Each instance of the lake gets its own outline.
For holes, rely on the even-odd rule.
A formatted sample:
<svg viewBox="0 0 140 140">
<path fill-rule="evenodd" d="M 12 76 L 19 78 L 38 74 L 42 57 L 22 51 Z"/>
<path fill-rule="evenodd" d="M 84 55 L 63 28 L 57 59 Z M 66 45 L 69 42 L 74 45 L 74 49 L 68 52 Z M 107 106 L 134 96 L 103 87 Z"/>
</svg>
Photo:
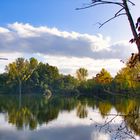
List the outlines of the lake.
<svg viewBox="0 0 140 140">
<path fill-rule="evenodd" d="M 80 98 L 60 97 L 56 97 L 48 99 L 43 96 L 22 96 L 22 99 L 19 104 L 19 96 L 12 96 L 8 95 L 6 96 L 0 96 L 0 140 L 115 140 L 115 139 L 119 140 L 126 139 L 126 140 L 133 139 L 140 140 L 140 103 L 138 99 L 134 99 L 118 97 L 104 98 Z"/>
</svg>

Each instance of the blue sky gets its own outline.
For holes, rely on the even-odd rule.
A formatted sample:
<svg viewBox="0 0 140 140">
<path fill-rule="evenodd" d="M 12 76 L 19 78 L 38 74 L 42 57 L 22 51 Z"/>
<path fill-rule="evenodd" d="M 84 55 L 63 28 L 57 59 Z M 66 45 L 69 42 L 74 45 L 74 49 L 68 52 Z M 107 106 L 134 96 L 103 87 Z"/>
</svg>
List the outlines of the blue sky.
<svg viewBox="0 0 140 140">
<path fill-rule="evenodd" d="M 8 55 L 12 61 L 17 57 L 23 56 L 28 58 L 34 56 L 40 59 L 40 61 L 44 61 L 57 66 L 60 68 L 61 72 L 68 73 L 72 73 L 74 76 L 74 71 L 79 67 L 85 67 L 91 70 L 90 71 L 91 75 L 93 75 L 103 67 L 104 67 L 113 73 L 113 76 L 123 65 L 119 63 L 121 59 L 126 59 L 132 52 L 136 50 L 135 48 L 129 48 L 127 53 L 123 52 L 124 47 L 126 49 L 127 44 L 132 35 L 126 17 L 121 17 L 107 24 L 103 27 L 99 29 L 97 22 L 103 22 L 107 19 L 114 15 L 118 8 L 113 6 L 100 6 L 88 9 L 78 11 L 74 8 L 81 7 L 83 3 L 87 3 L 91 0 L 59 0 L 61 1 L 53 0 L 11 0 L 0 0 L 0 42 L 1 50 L 0 56 Z M 134 0 L 137 6 L 131 6 L 131 12 L 135 21 L 139 16 L 140 1 Z M 3 71 L 4 67 L 4 62 L 1 62 L 2 64 L 0 68 L 0 71 Z M 71 64 L 67 65 L 67 61 L 72 60 Z M 114 68 L 114 64 L 119 66 L 119 68 Z M 64 62 L 60 64 L 57 60 L 60 60 Z M 101 62 L 100 65 L 97 65 L 96 61 Z M 84 62 L 79 65 L 80 59 Z M 111 63 L 112 68 L 107 66 Z M 91 65 L 92 66 L 97 68 L 91 69 Z M 122 52 L 122 54 L 118 53 Z M 13 54 L 15 54 L 13 58 Z"/>
<path fill-rule="evenodd" d="M 99 6 L 92 8 L 84 10 L 76 11 L 75 8 L 80 7 L 84 4 L 90 2 L 90 0 L 58 0 L 60 1 L 54 0 L 21 0 L 1 0 L 0 3 L 0 25 L 4 26 L 10 23 L 19 22 L 25 23 L 29 23 L 35 26 L 46 25 L 49 27 L 56 27 L 61 30 L 72 31 L 74 31 L 82 33 L 88 33 L 93 34 L 100 33 L 101 31 L 102 34 L 112 36 L 113 40 L 119 39 L 124 36 L 126 36 L 126 32 L 130 33 L 129 28 L 127 21 L 127 18 L 122 17 L 109 23 L 99 30 L 97 22 L 103 22 L 114 14 L 118 7 L 114 6 Z M 134 1 L 136 3 L 136 7 L 131 7 L 131 11 L 135 21 L 138 16 L 139 16 L 138 9 L 140 5 L 140 1 L 139 3 L 138 0 L 134 0 Z M 118 38 L 119 29 L 123 29 L 124 31 L 123 35 L 119 35 L 119 37 Z M 114 30 L 114 28 L 116 29 L 117 28 L 118 30 Z M 126 39 L 128 37 L 128 33 L 127 35 Z"/>
<path fill-rule="evenodd" d="M 54 26 L 62 29 L 69 29 L 69 30 L 73 29 L 73 30 L 77 28 L 79 26 L 78 23 L 82 23 L 83 22 L 83 18 L 80 17 L 81 13 L 75 10 L 76 7 L 81 5 L 81 4 L 80 0 L 78 3 L 78 0 L 75 3 L 75 0 L 59 0 L 61 1 L 53 0 L 21 0 L 15 0 L 13 1 L 7 0 L 0 2 L 1 19 L 0 23 L 3 24 L 11 23 L 16 21 L 25 23 L 29 23 L 35 25 L 47 25 L 50 27 L 54 27 Z"/>
</svg>

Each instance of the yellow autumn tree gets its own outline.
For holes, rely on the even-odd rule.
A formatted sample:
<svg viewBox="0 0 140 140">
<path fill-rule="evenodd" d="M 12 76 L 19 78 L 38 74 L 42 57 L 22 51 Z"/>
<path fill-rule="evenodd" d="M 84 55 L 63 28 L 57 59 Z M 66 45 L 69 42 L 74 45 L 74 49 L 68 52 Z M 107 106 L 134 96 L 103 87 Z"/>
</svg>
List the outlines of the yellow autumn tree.
<svg viewBox="0 0 140 140">
<path fill-rule="evenodd" d="M 102 69 L 98 74 L 97 74 L 95 78 L 97 82 L 98 83 L 103 84 L 107 84 L 111 83 L 112 79 L 112 77 L 110 73 L 106 70 L 103 68 Z"/>
<path fill-rule="evenodd" d="M 139 87 L 140 87 L 140 63 L 139 61 L 135 61 L 135 63 L 132 59 L 132 57 L 131 57 L 126 64 L 126 66 L 119 71 L 115 77 L 115 82 L 119 84 L 120 88 L 121 89 L 130 88 L 135 89 Z"/>
</svg>

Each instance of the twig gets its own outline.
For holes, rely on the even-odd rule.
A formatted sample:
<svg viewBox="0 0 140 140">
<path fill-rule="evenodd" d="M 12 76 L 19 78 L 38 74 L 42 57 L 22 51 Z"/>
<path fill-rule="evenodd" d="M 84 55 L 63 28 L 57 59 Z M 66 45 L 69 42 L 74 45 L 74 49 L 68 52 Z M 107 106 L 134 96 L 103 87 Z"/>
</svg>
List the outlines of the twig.
<svg viewBox="0 0 140 140">
<path fill-rule="evenodd" d="M 114 16 L 103 23 L 98 23 L 100 24 L 99 28 L 100 28 L 110 21 L 120 16 L 125 15 L 126 15 L 126 13 L 122 13 L 117 15 L 115 13 L 115 16 Z"/>
<path fill-rule="evenodd" d="M 89 8 L 100 5 L 109 4 L 113 4 L 114 6 L 114 4 L 119 6 L 124 7 L 123 4 L 124 3 L 116 2 L 107 1 L 99 0 L 93 0 L 92 3 L 88 4 L 88 6 L 85 6 L 80 8 L 76 8 L 76 10 L 80 10 Z"/>
<path fill-rule="evenodd" d="M 131 1 L 129 0 L 127 1 L 132 4 L 134 6 L 136 5 Z"/>
<path fill-rule="evenodd" d="M 122 2 L 117 2 L 106 0 L 92 0 L 92 2 L 88 4 L 85 4 L 88 6 L 79 7 L 81 8 L 76 8 L 76 10 L 80 10 L 89 8 L 100 5 L 107 5 L 112 4 L 113 5 L 117 5 L 121 7 L 122 7 L 113 17 L 109 19 L 102 23 L 97 23 L 101 26 L 98 27 L 100 28 L 107 23 L 112 20 L 116 18 L 117 17 L 124 15 L 126 15 L 126 13 L 119 13 L 124 10 L 126 11 L 126 6 L 124 2 L 120 3 Z M 135 5 L 131 0 L 127 0 L 128 2 L 134 6 Z"/>
<path fill-rule="evenodd" d="M 118 113 L 117 115 L 114 116 L 116 117 L 114 117 L 106 123 L 100 127 L 99 131 L 100 133 L 101 129 L 110 123 L 117 117 L 118 117 Z"/>
</svg>

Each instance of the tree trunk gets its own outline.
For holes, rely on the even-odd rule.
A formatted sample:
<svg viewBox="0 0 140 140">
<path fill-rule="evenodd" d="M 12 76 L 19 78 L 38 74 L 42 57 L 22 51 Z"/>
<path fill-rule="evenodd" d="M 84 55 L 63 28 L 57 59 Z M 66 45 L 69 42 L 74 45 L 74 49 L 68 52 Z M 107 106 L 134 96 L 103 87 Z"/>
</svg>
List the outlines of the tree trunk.
<svg viewBox="0 0 140 140">
<path fill-rule="evenodd" d="M 138 51 L 138 54 L 140 54 L 140 41 L 138 40 L 137 42 L 138 36 L 137 32 L 135 26 L 135 25 L 132 18 L 131 14 L 128 7 L 127 0 L 122 0 L 123 2 L 123 3 L 127 17 L 130 25 L 131 29 L 134 39 L 136 39 L 136 43 Z"/>
</svg>

